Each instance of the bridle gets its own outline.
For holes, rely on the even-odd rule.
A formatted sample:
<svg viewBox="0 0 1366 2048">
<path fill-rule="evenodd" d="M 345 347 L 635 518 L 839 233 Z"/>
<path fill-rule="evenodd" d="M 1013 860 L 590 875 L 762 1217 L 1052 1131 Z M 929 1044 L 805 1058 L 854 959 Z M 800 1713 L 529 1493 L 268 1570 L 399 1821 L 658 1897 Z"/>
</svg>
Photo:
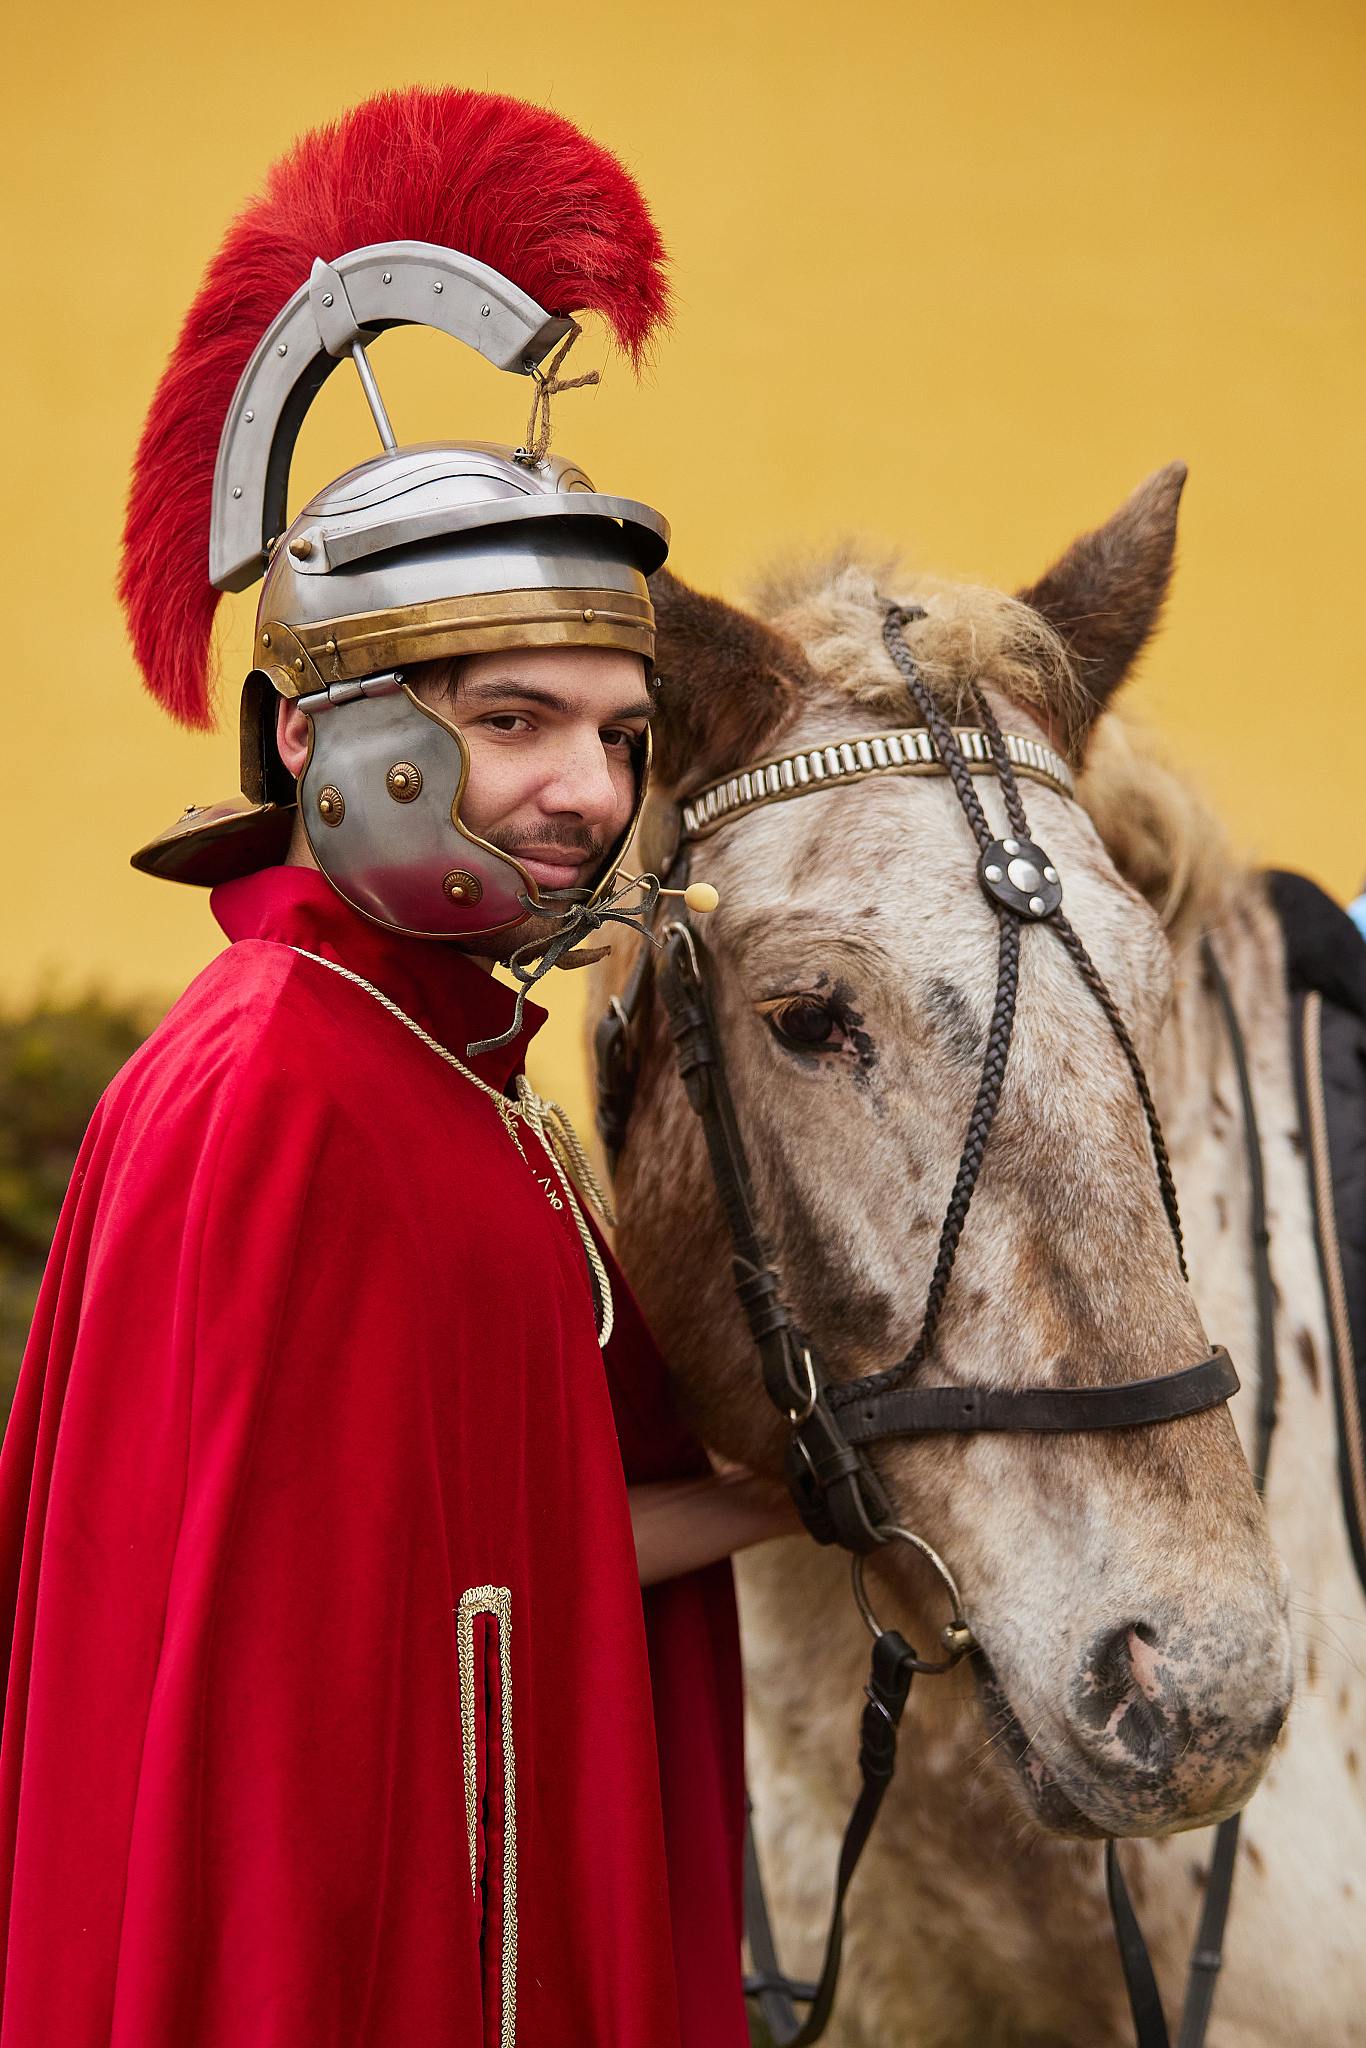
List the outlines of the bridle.
<svg viewBox="0 0 1366 2048">
<path fill-rule="evenodd" d="M 747 1855 L 747 1917 L 755 1974 L 749 1985 L 780 2048 L 807 2048 L 826 2028 L 838 1979 L 845 1893 L 894 1769 L 898 1728 L 915 1672 L 942 1673 L 975 1646 L 952 1573 L 928 1543 L 894 1524 L 891 1505 L 866 1453 L 870 1445 L 939 1431 L 1069 1432 L 1144 1426 L 1179 1419 L 1227 1401 L 1240 1383 L 1225 1350 L 1162 1376 L 1100 1386 L 1006 1388 L 922 1383 L 1002 1092 L 1016 1010 L 1022 933 L 1031 924 L 1050 930 L 1065 948 L 1124 1053 L 1145 1116 L 1159 1187 L 1182 1277 L 1185 1267 L 1175 1188 L 1156 1110 L 1131 1034 L 1085 946 L 1062 912 L 1062 879 L 1031 835 L 1017 774 L 1072 793 L 1066 764 L 1036 741 L 1004 735 L 982 690 L 970 688 L 978 727 L 952 728 L 920 675 L 903 633 L 924 611 L 892 606 L 884 614 L 883 641 L 923 724 L 912 732 L 861 739 L 768 763 L 706 789 L 683 805 L 681 841 L 668 880 L 686 873 L 690 844 L 760 805 L 878 772 L 935 772 L 948 775 L 978 847 L 977 874 L 998 921 L 996 990 L 980 1075 L 915 1343 L 903 1359 L 874 1375 L 840 1382 L 793 1318 L 757 1221 L 752 1177 L 731 1094 L 706 982 L 706 948 L 686 921 L 666 926 L 657 965 L 652 946 L 643 948 L 627 987 L 597 1028 L 599 1130 L 613 1159 L 624 1141 L 636 1076 L 635 1023 L 655 973 L 688 1100 L 702 1123 L 714 1185 L 730 1237 L 733 1279 L 759 1358 L 766 1393 L 790 1426 L 785 1472 L 802 1520 L 817 1541 L 850 1550 L 857 1603 L 874 1639 L 860 1747 L 861 1789 L 841 1846 L 830 1931 L 819 1984 L 797 1986 L 778 1969 L 751 1842 Z M 939 1575 L 953 1607 L 937 1659 L 923 1659 L 898 1631 L 879 1626 L 862 1584 L 866 1554 L 896 1540 L 913 1545 Z M 1107 1876 L 1139 2048 L 1167 2048 L 1168 2036 L 1151 1966 L 1110 1844 Z M 1011 830 L 997 840 L 973 784 L 973 771 L 996 773 Z M 1193 2034 L 1183 2026 L 1179 2048 L 1200 2048 L 1204 2020 Z M 797 2023 L 793 2002 L 810 2004 L 805 2022 Z"/>
</svg>

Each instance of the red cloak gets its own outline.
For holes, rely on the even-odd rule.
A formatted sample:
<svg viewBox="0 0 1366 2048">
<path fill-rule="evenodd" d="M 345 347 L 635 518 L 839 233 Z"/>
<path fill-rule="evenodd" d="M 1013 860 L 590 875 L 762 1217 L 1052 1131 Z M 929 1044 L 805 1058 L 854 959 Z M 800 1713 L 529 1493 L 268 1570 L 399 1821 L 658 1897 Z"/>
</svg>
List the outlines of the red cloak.
<svg viewBox="0 0 1366 2048">
<path fill-rule="evenodd" d="M 361 990 L 290 948 L 299 945 L 362 973 L 456 1053 L 510 1021 L 511 993 L 457 951 L 369 926 L 313 871 L 278 868 L 223 886 L 213 907 L 234 943 L 202 974 L 105 1094 L 86 1136 L 60 1223 L 0 1463 L 0 1643 L 12 1638 L 0 1749 L 0 2048 L 508 2048 L 740 2048 L 747 2038 L 739 1981 L 741 1772 L 738 1655 L 728 1566 L 639 1591 L 624 1483 L 693 1470 L 699 1453 L 670 1411 L 661 1362 L 616 1271 L 617 1330 L 603 1370 L 581 1244 L 511 1143 L 495 1107 Z M 498 1086 L 518 1069 L 534 1027 L 473 1065 Z"/>
</svg>

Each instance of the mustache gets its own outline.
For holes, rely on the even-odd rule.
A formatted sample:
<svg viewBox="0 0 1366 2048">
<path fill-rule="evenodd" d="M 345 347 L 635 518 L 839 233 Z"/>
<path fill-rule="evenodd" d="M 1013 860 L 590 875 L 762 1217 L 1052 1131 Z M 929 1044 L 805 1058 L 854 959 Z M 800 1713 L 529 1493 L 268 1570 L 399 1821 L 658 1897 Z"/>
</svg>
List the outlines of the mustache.
<svg viewBox="0 0 1366 2048">
<path fill-rule="evenodd" d="M 552 847 L 583 855 L 587 861 L 598 862 L 606 855 L 607 844 L 587 826 L 566 824 L 562 826 L 532 826 L 519 830 L 510 827 L 492 828 L 483 835 L 492 846 L 514 858 L 520 853 L 535 853 L 539 847 Z"/>
</svg>

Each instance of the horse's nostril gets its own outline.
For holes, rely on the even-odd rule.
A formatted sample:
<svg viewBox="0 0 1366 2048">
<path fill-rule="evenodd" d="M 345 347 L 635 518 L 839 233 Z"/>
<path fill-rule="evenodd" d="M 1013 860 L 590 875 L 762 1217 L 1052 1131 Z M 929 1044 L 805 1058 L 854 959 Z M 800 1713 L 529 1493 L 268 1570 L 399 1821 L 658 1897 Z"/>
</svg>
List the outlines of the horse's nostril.
<svg viewBox="0 0 1366 2048">
<path fill-rule="evenodd" d="M 1083 1661 L 1073 1695 L 1072 1723 L 1081 1743 L 1097 1760 L 1155 1772 L 1167 1770 L 1173 1758 L 1180 1704 L 1165 1667 L 1157 1630 L 1137 1619 L 1099 1637 Z"/>
</svg>

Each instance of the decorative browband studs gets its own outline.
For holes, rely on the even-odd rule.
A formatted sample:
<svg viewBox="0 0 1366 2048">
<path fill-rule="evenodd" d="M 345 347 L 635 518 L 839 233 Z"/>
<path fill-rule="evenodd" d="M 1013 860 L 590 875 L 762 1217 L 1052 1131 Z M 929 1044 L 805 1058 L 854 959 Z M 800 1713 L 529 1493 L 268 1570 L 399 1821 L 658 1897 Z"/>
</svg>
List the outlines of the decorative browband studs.
<svg viewBox="0 0 1366 2048">
<path fill-rule="evenodd" d="M 989 843 L 979 861 L 979 878 L 987 894 L 1021 916 L 1037 920 L 1048 917 L 1059 908 L 1062 898 L 1062 889 L 1058 873 L 1041 847 L 1031 840 L 1012 837 Z"/>
</svg>

